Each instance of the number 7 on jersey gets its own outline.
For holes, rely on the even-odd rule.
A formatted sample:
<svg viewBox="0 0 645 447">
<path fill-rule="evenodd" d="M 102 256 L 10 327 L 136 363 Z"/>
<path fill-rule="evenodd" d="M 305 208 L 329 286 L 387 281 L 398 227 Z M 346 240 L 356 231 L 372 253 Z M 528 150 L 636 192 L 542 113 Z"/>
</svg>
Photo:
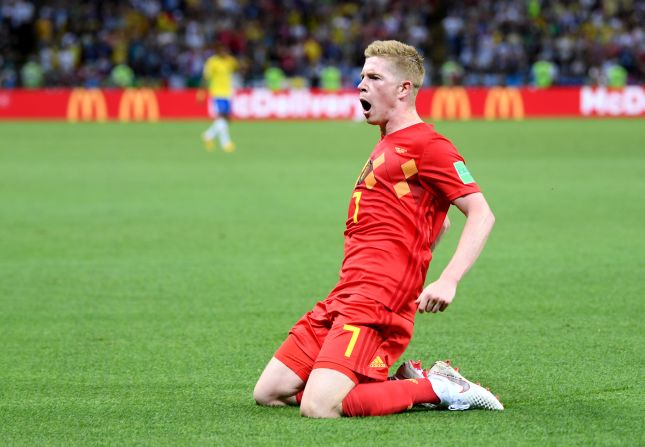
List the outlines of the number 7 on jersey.
<svg viewBox="0 0 645 447">
<path fill-rule="evenodd" d="M 354 192 L 352 197 L 354 198 L 355 208 L 353 217 L 353 221 L 354 223 L 358 223 L 359 204 L 361 197 L 362 193 L 361 191 L 357 191 L 355 192 Z"/>
</svg>

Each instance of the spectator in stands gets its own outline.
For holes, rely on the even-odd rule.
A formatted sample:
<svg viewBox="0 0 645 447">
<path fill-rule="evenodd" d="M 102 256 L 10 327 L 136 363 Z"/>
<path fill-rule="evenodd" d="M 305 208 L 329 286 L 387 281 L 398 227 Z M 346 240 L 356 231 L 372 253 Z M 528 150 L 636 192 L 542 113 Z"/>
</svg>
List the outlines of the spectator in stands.
<svg viewBox="0 0 645 447">
<path fill-rule="evenodd" d="M 42 87 L 44 77 L 42 68 L 33 56 L 21 69 L 20 73 L 21 79 L 21 84 L 23 88 L 34 89 Z"/>
<path fill-rule="evenodd" d="M 277 0 L 259 2 L 190 0 L 114 0 L 107 2 L 81 2 L 72 9 L 60 0 L 0 0 L 0 67 L 5 85 L 16 85 L 9 80 L 35 55 L 42 68 L 44 85 L 83 85 L 87 83 L 110 84 L 110 72 L 117 65 L 127 63 L 141 83 L 179 88 L 197 86 L 208 49 L 205 43 L 218 41 L 226 45 L 237 59 L 246 62 L 241 73 L 245 86 L 264 85 L 266 68 L 278 67 L 289 77 L 305 77 L 310 85 L 319 85 L 323 61 L 340 69 L 342 86 L 352 86 L 361 49 L 375 39 L 397 39 L 409 41 L 424 53 L 432 68 L 451 60 L 464 67 L 464 85 L 523 84 L 531 79 L 532 66 L 543 57 L 558 69 L 552 81 L 554 85 L 591 83 L 590 68 L 603 66 L 607 59 L 615 59 L 627 72 L 626 81 L 645 83 L 645 2 L 632 0 L 613 1 L 551 2 L 524 0 L 429 2 L 421 0 L 365 2 L 356 0 L 291 2 L 287 9 Z M 434 70 L 433 84 L 441 81 L 440 70 Z"/>
<path fill-rule="evenodd" d="M 447 86 L 455 86 L 461 84 L 464 71 L 460 64 L 453 59 L 448 59 L 440 68 L 442 83 L 442 85 Z"/>
<path fill-rule="evenodd" d="M 341 72 L 337 66 L 331 65 L 327 65 L 320 71 L 320 84 L 322 90 L 329 91 L 336 91 L 341 89 L 342 85 L 341 76 Z"/>
<path fill-rule="evenodd" d="M 557 74 L 557 69 L 555 64 L 544 58 L 543 58 L 536 61 L 531 68 L 532 82 L 533 85 L 538 88 L 547 88 L 552 86 Z"/>
<path fill-rule="evenodd" d="M 607 86 L 614 88 L 623 88 L 627 83 L 627 78 L 628 74 L 626 69 L 618 63 L 612 61 L 607 64 L 605 68 L 606 77 L 607 81 Z"/>
<path fill-rule="evenodd" d="M 284 73 L 281 68 L 274 66 L 270 66 L 265 70 L 264 75 L 265 84 L 267 88 L 273 91 L 278 91 L 284 89 L 286 85 L 285 82 L 285 77 Z"/>
<path fill-rule="evenodd" d="M 133 87 L 135 83 L 135 76 L 133 71 L 128 65 L 124 63 L 119 64 L 114 66 L 110 73 L 110 77 L 111 85 L 122 88 L 126 88 Z"/>
</svg>

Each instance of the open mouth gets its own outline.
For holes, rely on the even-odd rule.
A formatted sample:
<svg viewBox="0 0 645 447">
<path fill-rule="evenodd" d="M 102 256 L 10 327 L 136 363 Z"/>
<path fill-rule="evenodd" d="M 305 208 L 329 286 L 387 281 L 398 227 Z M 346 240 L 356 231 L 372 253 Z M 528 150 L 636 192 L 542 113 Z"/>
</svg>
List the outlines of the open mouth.
<svg viewBox="0 0 645 447">
<path fill-rule="evenodd" d="M 371 103 L 370 103 L 364 99 L 360 99 L 361 104 L 364 110 L 365 111 L 369 111 L 371 108 Z"/>
</svg>

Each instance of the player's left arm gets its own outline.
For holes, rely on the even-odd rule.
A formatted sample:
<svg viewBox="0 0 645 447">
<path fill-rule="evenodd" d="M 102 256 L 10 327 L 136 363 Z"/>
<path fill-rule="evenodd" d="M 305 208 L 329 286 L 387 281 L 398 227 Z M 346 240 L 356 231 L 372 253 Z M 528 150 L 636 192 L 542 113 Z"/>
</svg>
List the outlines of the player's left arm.
<svg viewBox="0 0 645 447">
<path fill-rule="evenodd" d="M 457 206 L 466 217 L 466 222 L 456 249 L 450 261 L 438 279 L 426 287 L 416 301 L 418 305 L 419 312 L 435 312 L 444 311 L 454 298 L 458 283 L 472 266 L 480 254 L 492 229 L 495 219 L 493 214 L 487 202 L 482 193 L 478 192 L 466 195 L 454 200 L 453 204 Z"/>
</svg>

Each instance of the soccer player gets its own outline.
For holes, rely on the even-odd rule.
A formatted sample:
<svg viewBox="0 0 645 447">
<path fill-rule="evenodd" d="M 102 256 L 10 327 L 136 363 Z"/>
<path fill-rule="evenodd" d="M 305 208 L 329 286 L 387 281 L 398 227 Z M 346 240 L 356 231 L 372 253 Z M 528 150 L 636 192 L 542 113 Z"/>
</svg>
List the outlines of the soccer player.
<svg viewBox="0 0 645 447">
<path fill-rule="evenodd" d="M 238 67 L 238 62 L 228 51 L 224 45 L 217 44 L 215 54 L 207 59 L 203 69 L 203 79 L 208 84 L 209 98 L 209 114 L 214 120 L 212 124 L 202 135 L 206 150 L 211 151 L 215 148 L 214 139 L 218 138 L 222 149 L 227 152 L 233 152 L 236 148 L 230 137 L 228 123 L 231 112 L 231 100 L 233 93 L 233 76 Z"/>
<path fill-rule="evenodd" d="M 436 362 L 429 370 L 423 370 L 419 362 L 406 361 L 392 378 L 408 380 L 388 380 L 388 370 L 404 351 L 411 339 L 416 312 L 443 312 L 454 299 L 458 283 L 478 257 L 493 226 L 494 216 L 463 160 L 451 142 L 421 120 L 416 111 L 415 100 L 424 76 L 423 60 L 414 48 L 397 41 L 375 41 L 367 47 L 358 90 L 367 123 L 380 127 L 381 137 L 358 178 L 350 200 L 346 224 L 344 257 L 338 283 L 326 299 L 318 303 L 295 324 L 264 370 L 255 387 L 254 398 L 258 404 L 273 406 L 300 404 L 301 415 L 318 418 L 383 415 L 404 411 L 416 405 L 462 410 L 480 408 L 502 410 L 503 406 L 489 391 L 467 380 L 446 362 Z M 452 203 L 466 215 L 466 223 L 454 254 L 439 278 L 424 289 L 423 285 L 434 246 L 448 225 L 446 214 Z"/>
</svg>

